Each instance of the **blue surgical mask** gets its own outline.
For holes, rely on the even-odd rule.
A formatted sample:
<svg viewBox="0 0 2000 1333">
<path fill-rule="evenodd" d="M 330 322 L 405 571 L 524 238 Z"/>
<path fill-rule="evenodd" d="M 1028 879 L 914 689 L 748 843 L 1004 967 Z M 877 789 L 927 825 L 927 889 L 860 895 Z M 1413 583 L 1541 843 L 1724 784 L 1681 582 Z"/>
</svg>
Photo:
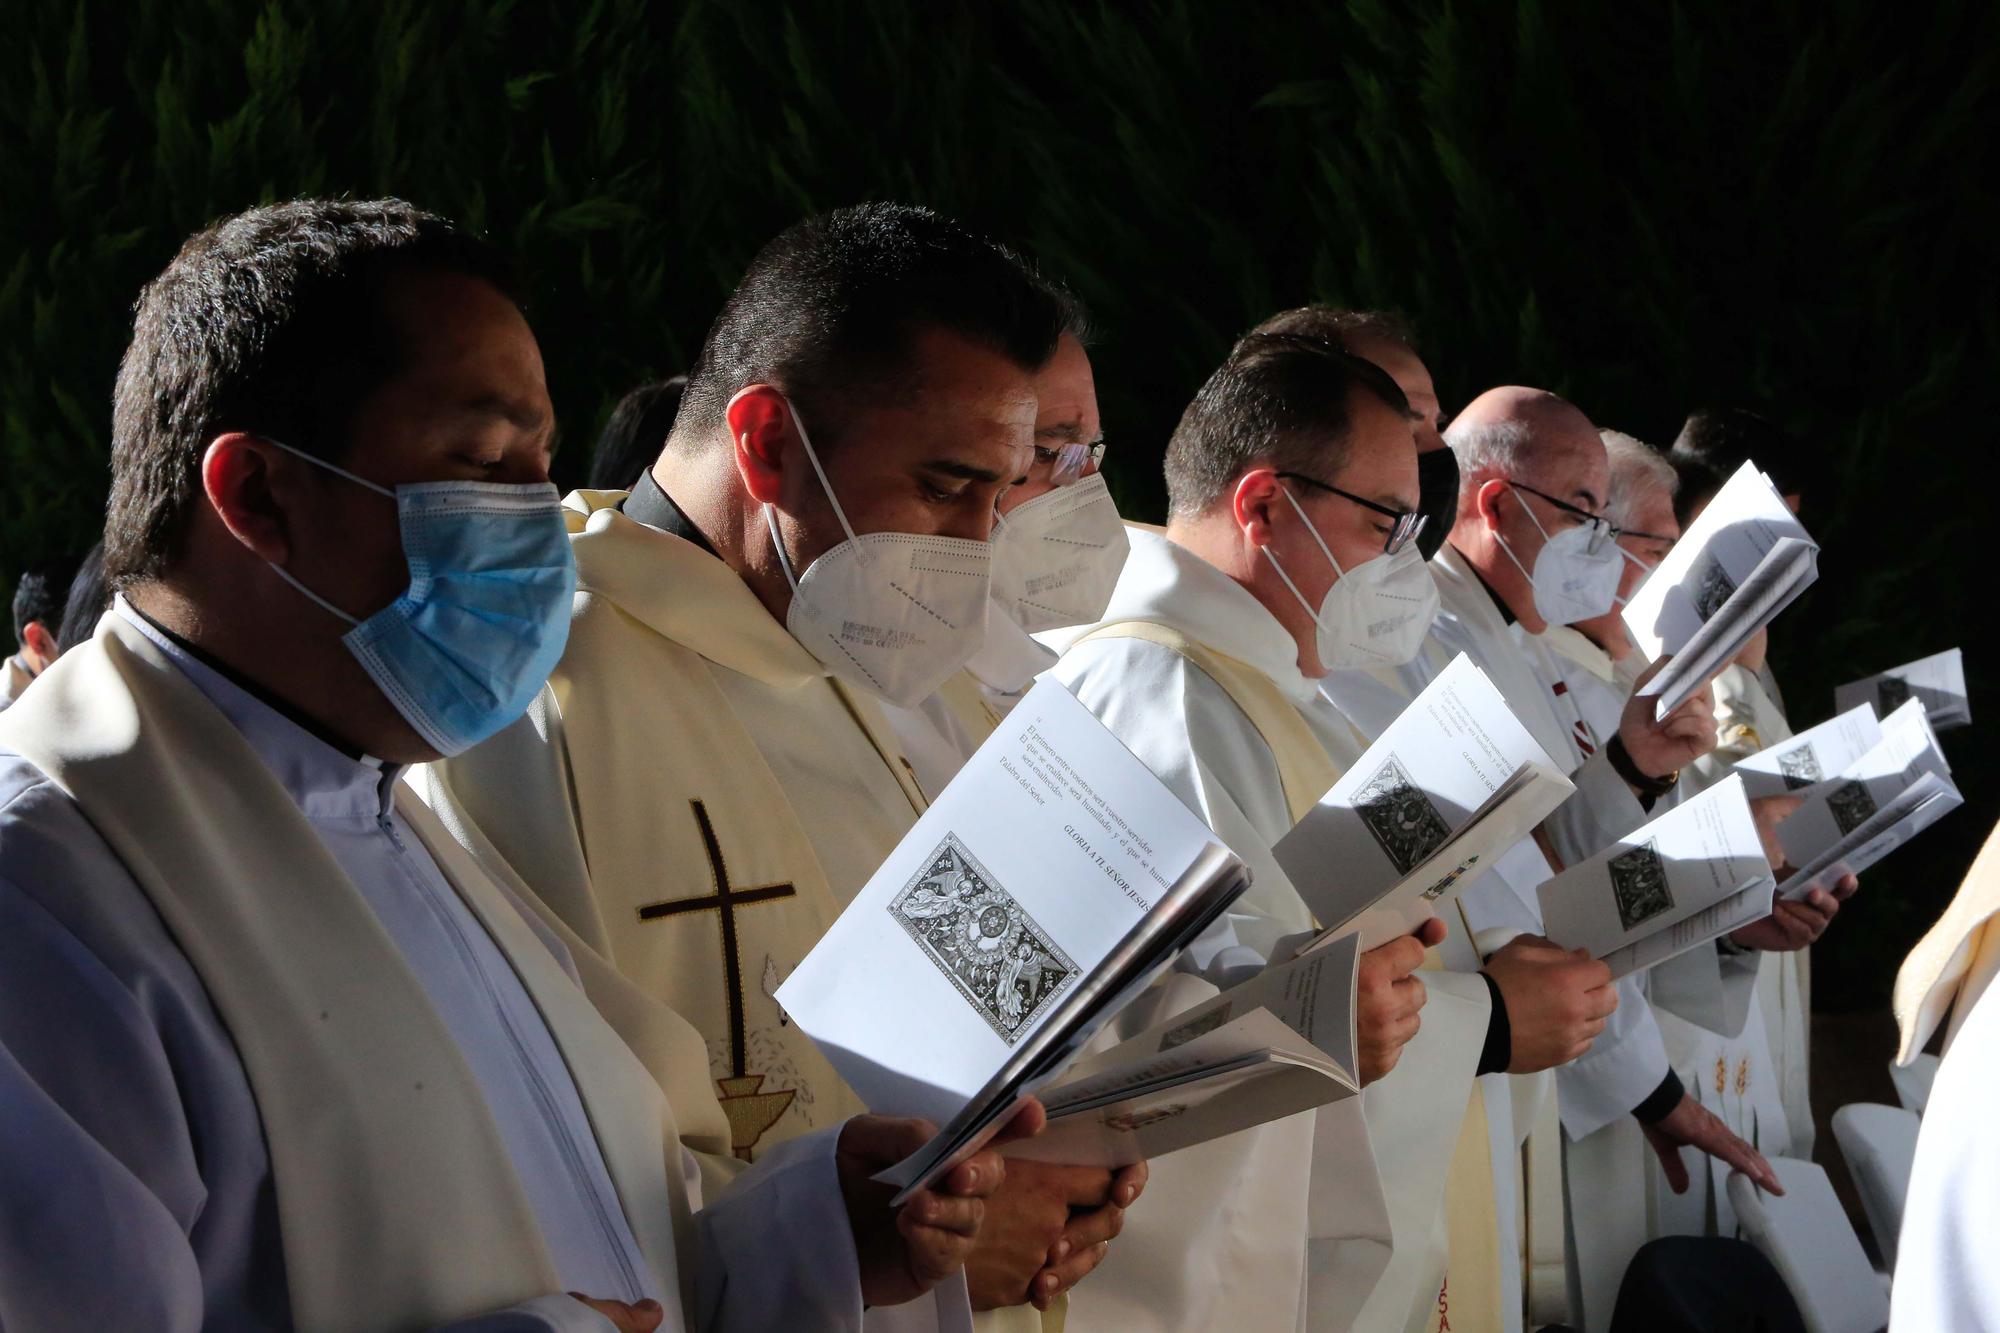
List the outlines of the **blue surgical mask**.
<svg viewBox="0 0 2000 1333">
<path fill-rule="evenodd" d="M 410 584 L 403 594 L 382 610 L 360 621 L 315 593 L 282 567 L 271 567 L 303 595 L 353 627 L 341 639 L 401 716 L 444 757 L 461 753 L 521 716 L 558 663 L 566 644 L 577 575 L 556 488 L 550 484 L 508 484 L 458 481 L 405 484 L 389 489 L 266 436 L 262 439 L 396 502 Z"/>
</svg>

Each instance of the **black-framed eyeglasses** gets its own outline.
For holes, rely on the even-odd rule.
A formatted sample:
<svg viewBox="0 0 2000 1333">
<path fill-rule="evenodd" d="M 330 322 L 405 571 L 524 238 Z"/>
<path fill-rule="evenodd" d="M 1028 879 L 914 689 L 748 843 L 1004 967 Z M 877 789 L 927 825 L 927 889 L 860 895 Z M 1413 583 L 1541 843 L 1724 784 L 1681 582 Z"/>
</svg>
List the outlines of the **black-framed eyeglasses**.
<svg viewBox="0 0 2000 1333">
<path fill-rule="evenodd" d="M 1288 471 L 1275 473 L 1279 478 L 1296 481 L 1331 493 L 1392 520 L 1393 526 L 1385 541 L 1384 550 L 1385 554 L 1395 554 L 1417 536 L 1424 528 L 1427 516 L 1419 512 L 1398 510 L 1372 501 L 1306 475 Z"/>
<path fill-rule="evenodd" d="M 1606 542 L 1614 539 L 1618 531 L 1605 517 L 1551 495 L 1525 483 L 1509 478 L 1507 483 L 1516 489 L 1525 491 L 1546 501 L 1561 511 L 1581 519 L 1589 527 L 1590 535 L 1587 544 L 1587 550 L 1592 553 L 1599 551 Z"/>
<path fill-rule="evenodd" d="M 1050 482 L 1059 487 L 1068 485 L 1082 478 L 1089 471 L 1100 467 L 1106 451 L 1106 441 L 1101 438 L 1089 444 L 1073 443 L 1052 447 L 1040 445 L 1033 445 L 1033 465 L 1050 468 Z"/>
<path fill-rule="evenodd" d="M 1676 537 L 1648 532 L 1632 528 L 1621 527 L 1614 525 L 1612 529 L 1615 539 L 1629 537 L 1641 540 L 1659 542 L 1670 546 L 1678 542 Z"/>
</svg>

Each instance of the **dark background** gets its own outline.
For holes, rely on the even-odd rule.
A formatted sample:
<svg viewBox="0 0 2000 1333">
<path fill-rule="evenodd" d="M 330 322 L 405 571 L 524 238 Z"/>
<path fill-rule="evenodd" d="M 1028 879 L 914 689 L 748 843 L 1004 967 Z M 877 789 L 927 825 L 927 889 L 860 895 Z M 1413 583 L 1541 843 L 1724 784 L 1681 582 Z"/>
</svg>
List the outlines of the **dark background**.
<svg viewBox="0 0 2000 1333">
<path fill-rule="evenodd" d="M 1980 618 L 1992 613 L 1988 460 L 1994 420 L 2000 6 L 1981 1 L 1891 7 L 1874 0 L 1616 5 L 1363 0 L 1294 8 L 1232 4 L 970 4 L 513 3 L 0 0 L 0 578 L 52 546 L 85 547 L 101 524 L 111 383 L 137 289 L 191 232 L 224 212 L 295 193 L 399 194 L 488 231 L 525 264 L 565 440 L 557 480 L 580 479 L 594 435 L 619 393 L 640 379 L 684 369 L 719 302 L 759 244 L 806 211 L 876 196 L 930 203 L 1018 245 L 1079 290 L 1102 328 L 1095 355 L 1116 490 L 1131 517 L 1160 516 L 1159 454 L 1181 408 L 1236 333 L 1278 308 L 1317 299 L 1396 308 L 1414 318 L 1448 410 L 1491 383 L 1522 382 L 1562 391 L 1598 421 L 1664 445 L 1693 404 L 1754 404 L 1790 424 L 1824 459 L 1803 517 L 1825 545 L 1819 585 L 1778 623 L 1773 656 L 1797 726 L 1828 716 L 1835 683 L 1962 642 L 1978 717 L 2000 709 Z M 1898 958 L 1946 900 L 1993 819 L 2000 781 L 1983 722 L 1945 738 L 1969 806 L 1879 869 L 1815 954 L 1815 1002 L 1826 1010 L 1880 1007 Z"/>
</svg>

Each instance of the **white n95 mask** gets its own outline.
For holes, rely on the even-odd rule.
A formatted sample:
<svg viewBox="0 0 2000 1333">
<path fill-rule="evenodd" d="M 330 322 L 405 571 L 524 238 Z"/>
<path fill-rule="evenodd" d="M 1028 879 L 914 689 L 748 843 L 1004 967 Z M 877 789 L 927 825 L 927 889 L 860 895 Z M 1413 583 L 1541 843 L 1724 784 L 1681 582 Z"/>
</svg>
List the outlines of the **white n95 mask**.
<svg viewBox="0 0 2000 1333">
<path fill-rule="evenodd" d="M 1523 566 L 1504 537 L 1495 533 L 1503 552 L 1530 583 L 1537 614 L 1549 624 L 1568 625 L 1602 616 L 1614 608 L 1624 565 L 1623 549 L 1607 532 L 1600 535 L 1590 524 L 1568 527 L 1551 537 L 1525 500 L 1521 499 L 1510 481 L 1509 488 L 1545 541 L 1536 557 L 1532 572 Z"/>
<path fill-rule="evenodd" d="M 892 704 L 911 709 L 931 695 L 978 651 L 984 641 L 991 580 L 991 544 L 942 536 L 889 532 L 855 535 L 794 408 L 788 405 L 799 439 L 844 532 L 845 540 L 814 559 L 801 576 L 796 573 L 780 534 L 774 509 L 767 503 L 763 512 L 777 555 L 793 594 L 785 625 L 794 638 L 837 677 Z"/>
<path fill-rule="evenodd" d="M 992 595 L 996 603 L 1028 633 L 1096 622 L 1106 609 L 1129 551 L 1129 539 L 1102 474 L 1093 474 L 1071 484 L 1056 487 L 1001 516 L 993 541 Z"/>
<path fill-rule="evenodd" d="M 1400 666 L 1414 660 L 1439 611 L 1439 597 L 1435 581 L 1416 542 L 1408 542 L 1396 552 L 1372 558 L 1345 572 L 1290 491 L 1281 491 L 1339 576 L 1316 609 L 1309 604 L 1268 547 L 1262 548 L 1283 582 L 1316 623 L 1316 651 L 1326 670 Z"/>
</svg>

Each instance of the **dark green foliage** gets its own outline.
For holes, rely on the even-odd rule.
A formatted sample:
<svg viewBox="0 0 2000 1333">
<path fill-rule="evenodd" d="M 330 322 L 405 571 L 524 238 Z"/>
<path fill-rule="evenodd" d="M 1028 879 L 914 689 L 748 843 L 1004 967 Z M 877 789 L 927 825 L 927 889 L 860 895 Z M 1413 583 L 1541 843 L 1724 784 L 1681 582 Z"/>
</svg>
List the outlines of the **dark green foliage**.
<svg viewBox="0 0 2000 1333">
<path fill-rule="evenodd" d="M 875 196 L 931 203 L 1020 244 L 1077 287 L 1104 329 L 1097 360 L 1117 489 L 1135 516 L 1159 514 L 1159 453 L 1183 403 L 1236 333 L 1279 307 L 1317 298 L 1395 307 L 1414 317 L 1449 407 L 1492 382 L 1531 382 L 1568 393 L 1599 421 L 1664 443 L 1694 403 L 1759 404 L 1825 448 L 1825 490 L 1805 517 L 1828 545 L 1821 586 L 1782 622 L 1776 661 L 1801 724 L 1825 716 L 1836 681 L 1954 643 L 1971 647 L 1980 730 L 1948 737 L 1971 807 L 1883 868 L 1817 957 L 1823 1003 L 1879 1004 L 1894 957 L 1935 912 L 1992 820 L 2000 773 L 1978 741 L 2000 714 L 2000 679 L 1971 615 L 1994 608 L 1981 539 L 1990 528 L 1984 431 L 1995 418 L 1997 9 L 1981 0 L 1946 0 L 1914 10 L 1856 0 L 1610 5 L 1364 0 L 1300 7 L 1019 0 L 1012 4 L 518 3 L 6 0 L 0 77 L 0 576 L 54 543 L 88 544 L 100 520 L 110 387 L 134 294 L 188 233 L 224 211 L 299 192 L 397 193 L 488 230 L 523 259 L 566 437 L 559 480 L 582 477 L 588 440 L 625 387 L 685 368 L 712 312 L 757 244 L 804 211 Z"/>
</svg>

